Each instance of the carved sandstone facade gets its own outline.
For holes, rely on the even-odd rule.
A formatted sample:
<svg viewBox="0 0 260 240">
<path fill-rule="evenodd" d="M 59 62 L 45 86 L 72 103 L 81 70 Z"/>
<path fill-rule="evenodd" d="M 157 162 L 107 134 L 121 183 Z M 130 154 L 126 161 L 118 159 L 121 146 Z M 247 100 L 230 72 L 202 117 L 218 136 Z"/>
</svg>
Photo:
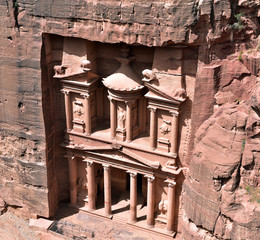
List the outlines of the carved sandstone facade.
<svg viewBox="0 0 260 240">
<path fill-rule="evenodd" d="M 54 79 L 61 83 L 61 91 L 64 96 L 66 123 L 65 136 L 61 144 L 64 149 L 64 157 L 68 160 L 70 188 L 70 199 L 71 205 L 82 210 L 111 218 L 121 217 L 124 221 L 167 234 L 173 234 L 175 230 L 175 197 L 176 180 L 181 170 L 176 161 L 178 149 L 178 117 L 182 102 L 186 100 L 186 92 L 183 88 L 173 89 L 166 88 L 159 82 L 164 82 L 163 78 L 159 80 L 155 71 L 146 69 L 142 71 L 143 77 L 137 75 L 131 65 L 134 58 L 127 46 L 122 46 L 120 56 L 116 60 L 120 62 L 120 67 L 112 74 L 103 78 L 92 72 L 91 62 L 86 57 L 81 58 L 74 52 L 72 43 L 68 39 L 64 43 L 62 64 L 54 66 Z M 158 227 L 157 222 L 164 223 L 165 227 Z M 86 42 L 81 41 L 83 50 Z M 87 51 L 81 55 L 88 56 Z M 123 217 L 117 213 L 123 212 Z M 66 57 L 70 51 L 70 58 Z M 140 210 L 137 205 L 141 205 Z M 145 218 L 146 224 L 143 224 Z"/>
<path fill-rule="evenodd" d="M 6 208 L 14 207 L 16 212 L 26 217 L 50 217 L 55 215 L 61 202 L 70 200 L 86 210 L 96 208 L 95 213 L 106 216 L 112 214 L 114 219 L 123 215 L 125 221 L 135 221 L 137 225 L 148 220 L 148 206 L 154 205 L 154 212 L 149 212 L 156 226 L 160 222 L 171 225 L 167 219 L 170 203 L 167 198 L 174 193 L 174 230 L 182 240 L 201 239 L 210 237 L 220 239 L 255 239 L 259 234 L 259 208 L 245 189 L 256 189 L 259 185 L 259 59 L 259 1 L 202 0 L 146 1 L 141 0 L 129 1 L 101 1 L 83 0 L 75 1 L 47 0 L 43 1 L 17 0 L 0 1 L 0 200 Z M 126 66 L 119 58 L 129 61 L 131 76 L 121 77 L 136 82 L 135 86 L 112 84 L 119 70 Z M 176 181 L 175 187 L 168 189 L 167 179 Z M 128 212 L 128 204 L 137 206 L 137 210 Z M 122 43 L 129 47 L 130 51 L 122 50 Z M 121 163 L 125 168 L 120 168 L 116 163 Z M 148 179 L 154 179 L 149 186 Z M 151 204 L 146 199 L 154 199 Z M 111 193 L 111 210 L 109 203 Z M 149 198 L 151 193 L 155 198 Z"/>
</svg>

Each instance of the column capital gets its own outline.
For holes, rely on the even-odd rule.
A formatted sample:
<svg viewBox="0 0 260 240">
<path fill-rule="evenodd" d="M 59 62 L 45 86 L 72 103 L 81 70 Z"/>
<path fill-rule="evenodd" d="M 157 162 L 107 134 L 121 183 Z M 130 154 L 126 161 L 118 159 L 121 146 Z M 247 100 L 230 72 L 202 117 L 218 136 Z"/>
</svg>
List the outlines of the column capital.
<svg viewBox="0 0 260 240">
<path fill-rule="evenodd" d="M 73 160 L 75 159 L 75 156 L 74 155 L 70 155 L 66 154 L 68 155 L 64 155 L 65 158 Z"/>
<path fill-rule="evenodd" d="M 108 99 L 112 102 L 116 100 L 110 95 L 108 95 Z"/>
<path fill-rule="evenodd" d="M 86 162 L 87 166 L 91 166 L 93 163 L 93 161 L 87 160 L 83 160 Z"/>
<path fill-rule="evenodd" d="M 130 177 L 134 178 L 138 175 L 137 174 L 136 172 L 128 171 L 126 172 L 129 173 Z"/>
<path fill-rule="evenodd" d="M 149 106 L 147 107 L 149 111 L 156 112 L 157 109 L 158 108 Z"/>
<path fill-rule="evenodd" d="M 81 93 L 80 95 L 84 97 L 84 99 L 89 99 L 89 98 L 91 94 L 87 93 Z"/>
<path fill-rule="evenodd" d="M 67 95 L 71 92 L 68 90 L 63 89 L 59 90 L 64 94 Z"/>
<path fill-rule="evenodd" d="M 179 113 L 179 112 L 174 111 L 170 111 L 170 114 L 174 117 L 178 117 Z"/>
<path fill-rule="evenodd" d="M 104 170 L 109 171 L 111 170 L 111 166 L 108 164 L 102 164 L 102 165 L 104 169 Z"/>
<path fill-rule="evenodd" d="M 176 184 L 177 183 L 173 180 L 166 180 L 163 182 L 167 183 L 169 188 L 173 188 Z"/>
<path fill-rule="evenodd" d="M 144 175 L 145 179 L 146 177 L 148 182 L 153 182 L 155 179 L 155 177 L 150 175 Z"/>
<path fill-rule="evenodd" d="M 131 107 L 134 103 L 136 101 L 125 101 L 125 104 L 129 107 Z"/>
</svg>

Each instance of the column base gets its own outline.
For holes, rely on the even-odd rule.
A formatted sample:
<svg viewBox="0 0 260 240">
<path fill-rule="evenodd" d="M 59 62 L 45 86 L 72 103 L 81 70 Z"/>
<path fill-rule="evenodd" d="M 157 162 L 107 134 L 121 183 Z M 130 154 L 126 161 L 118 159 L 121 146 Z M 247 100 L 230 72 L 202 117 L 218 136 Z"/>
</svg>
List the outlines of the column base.
<svg viewBox="0 0 260 240">
<path fill-rule="evenodd" d="M 104 213 L 103 217 L 110 219 L 114 218 L 113 217 L 112 213 L 110 214 L 108 214 Z"/>
<path fill-rule="evenodd" d="M 152 229 L 150 228 L 154 228 L 154 225 L 152 225 L 146 224 L 147 228 Z"/>
<path fill-rule="evenodd" d="M 176 234 L 176 232 L 172 231 L 170 231 L 166 229 L 167 234 L 172 235 Z"/>
<path fill-rule="evenodd" d="M 128 223 L 129 224 L 133 224 L 137 223 L 137 220 L 133 221 L 128 220 L 127 224 Z"/>
<path fill-rule="evenodd" d="M 91 209 L 88 207 L 87 206 L 87 211 L 92 212 L 96 210 L 97 209 Z"/>
<path fill-rule="evenodd" d="M 104 211 L 104 215 L 107 216 L 111 216 L 112 215 L 112 211 L 108 212 L 107 213 L 105 209 Z"/>
</svg>

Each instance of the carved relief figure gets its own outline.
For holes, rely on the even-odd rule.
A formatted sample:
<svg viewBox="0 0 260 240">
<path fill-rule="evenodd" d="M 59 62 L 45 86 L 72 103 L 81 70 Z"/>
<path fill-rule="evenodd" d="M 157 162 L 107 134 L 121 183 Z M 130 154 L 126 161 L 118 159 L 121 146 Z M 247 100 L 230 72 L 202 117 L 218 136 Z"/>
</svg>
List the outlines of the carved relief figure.
<svg viewBox="0 0 260 240">
<path fill-rule="evenodd" d="M 168 134 L 171 130 L 172 129 L 168 126 L 172 123 L 170 122 L 171 121 L 163 120 L 163 122 L 161 126 L 160 127 L 161 133 L 164 135 Z"/>
<path fill-rule="evenodd" d="M 118 117 L 118 128 L 124 129 L 125 127 L 125 119 L 126 121 L 125 111 L 121 108 L 119 108 Z"/>
<path fill-rule="evenodd" d="M 83 105 L 82 102 L 78 101 L 75 101 L 73 102 L 75 107 L 74 106 L 74 111 L 73 111 L 77 118 L 78 117 L 79 117 L 83 115 L 84 113 L 83 109 Z"/>
<path fill-rule="evenodd" d="M 179 100 L 185 100 L 187 96 L 186 93 L 185 89 L 181 88 L 176 89 L 173 93 L 173 97 L 174 97 Z"/>
<path fill-rule="evenodd" d="M 161 212 L 161 213 L 165 215 L 167 213 L 168 205 L 168 201 L 166 200 L 162 200 L 159 202 L 159 206 L 158 207 Z"/>
<path fill-rule="evenodd" d="M 81 200 L 87 201 L 87 184 L 86 179 L 80 178 L 78 178 L 77 181 L 77 195 L 78 199 L 83 199 Z"/>
</svg>

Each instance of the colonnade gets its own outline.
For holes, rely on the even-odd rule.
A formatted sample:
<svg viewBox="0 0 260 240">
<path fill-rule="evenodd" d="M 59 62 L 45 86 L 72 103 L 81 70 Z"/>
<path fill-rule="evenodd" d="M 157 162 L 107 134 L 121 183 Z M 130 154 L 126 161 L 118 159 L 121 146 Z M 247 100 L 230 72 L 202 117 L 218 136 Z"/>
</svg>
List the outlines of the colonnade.
<svg viewBox="0 0 260 240">
<path fill-rule="evenodd" d="M 88 210 L 92 211 L 96 210 L 96 194 L 95 171 L 95 164 L 100 164 L 94 162 L 89 159 L 85 159 L 84 162 L 86 162 L 87 181 L 88 197 Z M 147 178 L 147 213 L 146 222 L 148 227 L 154 227 L 155 203 L 155 196 L 156 180 L 155 176 L 151 174 L 152 175 L 144 175 L 145 178 Z M 133 224 L 137 222 L 137 176 L 138 172 L 132 171 L 126 171 L 130 177 L 130 200 L 129 223 Z M 104 171 L 104 212 L 106 216 L 110 216 L 112 214 L 112 210 L 111 205 L 112 205 L 111 186 L 111 168 L 112 166 L 108 164 L 102 164 Z M 70 190 L 70 200 L 72 205 L 76 206 L 77 204 L 77 159 L 73 156 L 67 156 L 69 164 Z M 168 184 L 168 200 L 167 223 L 166 228 L 168 232 L 172 232 L 174 228 L 174 223 L 175 195 L 175 182 L 171 180 L 164 181 Z"/>
</svg>

